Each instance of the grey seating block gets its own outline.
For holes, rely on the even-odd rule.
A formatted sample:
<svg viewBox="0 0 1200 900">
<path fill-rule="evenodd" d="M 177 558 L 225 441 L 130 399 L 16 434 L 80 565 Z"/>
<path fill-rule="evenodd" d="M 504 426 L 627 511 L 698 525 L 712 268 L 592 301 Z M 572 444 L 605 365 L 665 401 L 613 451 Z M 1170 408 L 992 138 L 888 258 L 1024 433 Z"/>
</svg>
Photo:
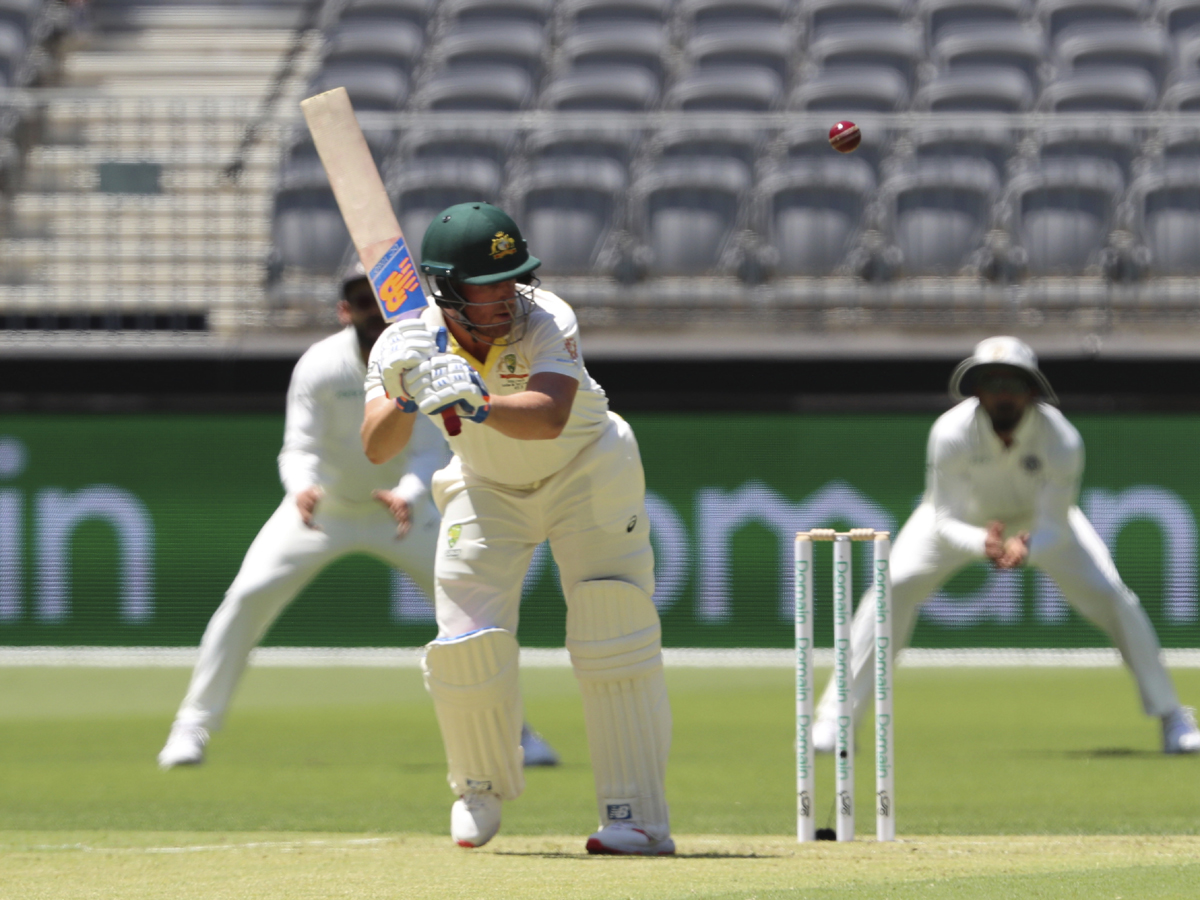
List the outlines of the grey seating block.
<svg viewBox="0 0 1200 900">
<path fill-rule="evenodd" d="M 1033 106 L 1035 95 L 1028 77 L 1020 69 L 982 66 L 978 68 L 966 68 L 937 74 L 923 85 L 914 98 L 913 108 L 937 112 L 994 112 L 1013 113 L 1026 111 Z"/>
<path fill-rule="evenodd" d="M 1017 174 L 1009 184 L 1008 195 L 1015 234 L 1028 255 L 1028 268 L 1031 273 L 1046 275 L 1079 275 L 1097 263 L 1112 225 L 1117 200 L 1122 192 L 1123 180 L 1117 165 L 1107 161 L 1051 160 L 1043 163 L 1038 169 Z"/>
</svg>

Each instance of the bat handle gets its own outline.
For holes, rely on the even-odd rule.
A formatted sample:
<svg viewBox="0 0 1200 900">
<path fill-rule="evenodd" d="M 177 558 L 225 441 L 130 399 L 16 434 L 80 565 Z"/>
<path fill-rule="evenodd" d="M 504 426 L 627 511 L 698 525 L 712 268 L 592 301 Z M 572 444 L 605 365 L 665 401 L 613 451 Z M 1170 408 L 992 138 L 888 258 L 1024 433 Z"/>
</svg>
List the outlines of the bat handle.
<svg viewBox="0 0 1200 900">
<path fill-rule="evenodd" d="M 450 436 L 458 436 L 461 432 L 461 420 L 452 406 L 441 411 L 445 429 Z M 446 327 L 440 327 L 436 335 L 436 345 L 439 352 L 446 352 L 448 341 L 448 335 Z"/>
<path fill-rule="evenodd" d="M 460 434 L 462 428 L 461 421 L 456 411 L 452 408 L 448 408 L 441 411 L 444 425 L 447 432 L 450 436 L 456 436 Z"/>
</svg>

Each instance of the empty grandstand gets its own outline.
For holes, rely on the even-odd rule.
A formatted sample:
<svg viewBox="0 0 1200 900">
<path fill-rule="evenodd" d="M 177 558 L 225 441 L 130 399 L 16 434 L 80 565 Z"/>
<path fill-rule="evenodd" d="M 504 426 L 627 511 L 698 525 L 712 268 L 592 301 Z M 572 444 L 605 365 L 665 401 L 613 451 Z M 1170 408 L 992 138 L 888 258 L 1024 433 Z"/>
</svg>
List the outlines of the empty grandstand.
<svg viewBox="0 0 1200 900">
<path fill-rule="evenodd" d="M 544 259 L 543 280 L 570 298 L 591 327 L 628 329 L 665 322 L 844 331 L 998 327 L 1102 333 L 1114 329 L 1170 329 L 1200 321 L 1200 2 L 1185 0 L 266 0 L 260 2 L 93 0 L 85 16 L 56 2 L 0 0 L 0 226 L 0 317 L 7 342 L 50 332 L 164 332 L 197 340 L 304 332 L 329 324 L 330 281 L 349 243 L 295 102 L 306 94 L 344 84 L 352 96 L 406 231 L 415 241 L 435 211 L 464 199 L 485 198 L 512 209 Z M 823 137 L 832 122 L 851 116 L 866 135 L 859 151 L 840 157 Z"/>
</svg>

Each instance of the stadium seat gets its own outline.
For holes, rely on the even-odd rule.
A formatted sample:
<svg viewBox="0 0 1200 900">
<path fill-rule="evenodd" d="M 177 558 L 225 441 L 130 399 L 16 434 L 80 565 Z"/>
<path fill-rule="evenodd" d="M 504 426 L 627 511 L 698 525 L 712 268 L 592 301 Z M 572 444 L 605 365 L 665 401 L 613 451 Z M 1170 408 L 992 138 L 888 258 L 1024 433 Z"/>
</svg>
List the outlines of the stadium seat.
<svg viewBox="0 0 1200 900">
<path fill-rule="evenodd" d="M 391 65 L 410 75 L 421 55 L 425 43 L 424 32 L 411 22 L 361 19 L 341 23 L 327 35 L 322 52 L 322 65 Z"/>
<path fill-rule="evenodd" d="M 801 7 L 801 17 L 810 40 L 828 30 L 848 26 L 866 25 L 897 26 L 907 17 L 909 10 L 909 0 L 803 0 Z"/>
<path fill-rule="evenodd" d="M 634 226 L 648 252 L 648 270 L 654 275 L 698 275 L 727 269 L 733 236 L 752 182 L 750 172 L 734 159 L 674 157 L 660 160 L 639 178 L 634 187 L 635 209 Z"/>
<path fill-rule="evenodd" d="M 8 21 L 0 21 L 0 83 L 9 86 L 16 86 L 23 80 L 21 76 L 22 64 L 28 48 L 26 33 L 17 25 Z"/>
<path fill-rule="evenodd" d="M 1200 28 L 1195 31 L 1180 35 L 1176 44 L 1177 77 L 1184 79 L 1200 75 Z"/>
<path fill-rule="evenodd" d="M 592 25 L 570 33 L 562 40 L 558 53 L 558 66 L 567 71 L 594 66 L 639 66 L 654 76 L 656 83 L 660 83 L 664 73 L 664 63 L 670 48 L 665 29 L 658 25 L 634 21 L 621 25 Z"/>
<path fill-rule="evenodd" d="M 1022 71 L 1012 68 L 982 67 L 966 68 L 936 74 L 926 82 L 914 97 L 913 109 L 937 112 L 992 112 L 1013 113 L 1026 111 L 1032 107 L 1035 95 L 1028 78 Z"/>
<path fill-rule="evenodd" d="M 695 32 L 712 32 L 747 26 L 764 26 L 778 29 L 785 25 L 793 7 L 793 0 L 677 0 L 677 14 L 685 27 Z"/>
<path fill-rule="evenodd" d="M 1200 0 L 1159 0 L 1154 5 L 1154 16 L 1174 39 L 1200 25 Z"/>
<path fill-rule="evenodd" d="M 794 38 L 786 31 L 777 27 L 753 26 L 741 26 L 718 31 L 703 32 L 692 37 L 684 46 L 684 58 L 697 68 L 703 69 L 715 66 L 749 66 L 769 69 L 777 75 L 782 85 L 787 83 L 795 50 Z"/>
<path fill-rule="evenodd" d="M 400 109 L 405 103 L 409 95 L 409 82 L 404 73 L 394 66 L 376 64 L 340 63 L 322 67 L 309 86 L 310 95 L 323 92 L 340 86 L 345 88 L 356 111 L 365 112 L 376 111 L 388 112 Z"/>
<path fill-rule="evenodd" d="M 919 167 L 943 160 L 965 159 L 986 161 L 992 166 L 998 179 L 1003 182 L 1008 166 L 1016 151 L 1016 136 L 1010 128 L 992 126 L 988 127 L 947 125 L 915 130 L 908 137 L 913 160 Z"/>
<path fill-rule="evenodd" d="M 541 26 L 522 21 L 502 21 L 485 24 L 479 23 L 455 29 L 441 38 L 432 51 L 436 65 L 450 71 L 460 67 L 507 66 L 523 70 L 533 81 L 539 77 L 547 51 L 546 39 Z"/>
<path fill-rule="evenodd" d="M 501 186 L 501 174 L 500 167 L 483 159 L 427 159 L 408 160 L 386 183 L 394 202 L 402 231 L 419 243 L 433 217 L 451 205 L 478 200 L 498 203 Z"/>
<path fill-rule="evenodd" d="M 1080 24 L 1120 23 L 1134 25 L 1146 16 L 1147 5 L 1145 0 L 1037 0 L 1037 16 L 1044 22 L 1048 39 L 1053 43 L 1066 28 Z"/>
<path fill-rule="evenodd" d="M 405 160 L 458 158 L 463 159 L 479 159 L 487 161 L 502 169 L 506 166 L 517 145 L 516 130 L 490 127 L 450 126 L 433 125 L 414 128 L 405 131 L 399 143 L 399 156 Z"/>
<path fill-rule="evenodd" d="M 823 71 L 801 82 L 789 98 L 788 107 L 794 110 L 831 113 L 841 115 L 868 112 L 894 112 L 904 110 L 908 104 L 908 92 L 906 80 L 895 69 L 864 66 Z"/>
<path fill-rule="evenodd" d="M 1084 71 L 1096 67 L 1116 68 L 1129 67 L 1140 69 L 1151 75 L 1160 88 L 1172 64 L 1173 47 L 1167 33 L 1157 26 L 1135 26 L 1125 23 L 1117 24 L 1105 23 L 1097 25 L 1078 25 L 1065 29 L 1056 41 L 1055 52 L 1058 63 L 1067 71 Z"/>
<path fill-rule="evenodd" d="M 839 68 L 859 69 L 865 67 L 894 69 L 910 86 L 918 65 L 924 60 L 924 43 L 921 34 L 900 26 L 865 24 L 826 29 L 809 43 L 807 60 L 825 72 Z"/>
<path fill-rule="evenodd" d="M 928 38 L 932 43 L 945 28 L 989 26 L 1000 24 L 1008 26 L 1020 24 L 1030 14 L 1030 3 L 1026 0 L 917 0 L 917 16 L 925 25 Z"/>
<path fill-rule="evenodd" d="M 1188 169 L 1177 169 L 1142 176 L 1130 188 L 1130 205 L 1133 211 L 1133 229 L 1137 237 L 1150 251 L 1150 268 L 1157 275 L 1200 275 L 1200 168 L 1194 165 Z"/>
<path fill-rule="evenodd" d="M 740 112 L 766 112 L 775 109 L 780 103 L 782 95 L 781 79 L 771 70 L 755 66 L 713 66 L 693 71 L 681 77 L 667 93 L 664 103 L 666 108 L 687 111 Z"/>
<path fill-rule="evenodd" d="M 957 70 L 961 68 L 987 66 L 1002 66 L 1020 69 L 1034 86 L 1040 84 L 1040 70 L 1047 54 L 1047 47 L 1039 29 L 1018 25 L 996 23 L 988 25 L 954 25 L 941 29 L 931 54 L 931 61 L 941 69 Z"/>
<path fill-rule="evenodd" d="M 1105 68 L 1095 67 L 1060 77 L 1046 86 L 1039 101 L 1039 106 L 1049 112 L 1141 112 L 1150 110 L 1157 104 L 1158 90 L 1154 79 L 1142 69 L 1128 68 Z"/>
<path fill-rule="evenodd" d="M 485 25 L 514 22 L 520 22 L 543 26 L 547 24 L 553 12 L 554 0 L 440 0 L 439 6 L 447 20 L 453 22 L 456 26 Z"/>
<path fill-rule="evenodd" d="M 1133 168 L 1133 161 L 1140 154 L 1142 139 L 1140 131 L 1126 126 L 1086 125 L 1061 124 L 1045 126 L 1034 135 L 1038 156 L 1043 161 L 1057 160 L 1072 161 L 1100 160 L 1114 163 L 1120 171 L 1123 179 L 1128 180 Z"/>
<path fill-rule="evenodd" d="M 41 36 L 34 34 L 36 23 L 47 5 L 43 0 L 0 0 L 0 21 L 12 22 L 28 39 L 37 40 Z"/>
<path fill-rule="evenodd" d="M 345 23 L 362 21 L 381 22 L 387 21 L 409 23 L 424 32 L 436 7 L 434 0 L 348 0 L 344 7 L 339 21 Z"/>
<path fill-rule="evenodd" d="M 558 6 L 559 14 L 567 29 L 633 24 L 648 24 L 664 26 L 670 17 L 674 0 L 561 0 Z"/>
<path fill-rule="evenodd" d="M 850 158 L 795 158 L 787 161 L 776 171 L 764 178 L 758 189 L 757 228 L 777 256 L 776 271 L 783 275 L 829 275 L 844 264 L 862 226 L 863 216 L 876 184 L 874 174 L 864 159 Z"/>
<path fill-rule="evenodd" d="M 999 193 L 1000 183 L 991 164 L 981 160 L 952 159 L 928 161 L 913 170 L 890 176 L 882 187 L 886 220 L 885 230 L 892 243 L 900 251 L 902 272 L 912 275 L 956 275 L 970 265 L 972 255 L 981 248 L 992 218 L 993 206 Z"/>
<path fill-rule="evenodd" d="M 517 205 L 524 235 L 537 252 L 547 274 L 584 274 L 594 269 L 603 246 L 616 224 L 628 181 L 626 170 L 612 159 L 587 159 L 562 156 L 542 159 L 516 187 Z"/>
<path fill-rule="evenodd" d="M 652 110 L 657 104 L 660 89 L 657 78 L 644 68 L 633 66 L 589 66 L 554 78 L 543 90 L 539 103 L 542 108 L 565 111 L 642 112 Z"/>
<path fill-rule="evenodd" d="M 641 139 L 641 134 L 639 130 L 622 126 L 608 126 L 596 125 L 583 127 L 552 126 L 530 133 L 526 138 L 524 156 L 530 166 L 536 166 L 539 160 L 557 158 L 608 159 L 627 169 L 633 160 Z"/>
<path fill-rule="evenodd" d="M 650 142 L 660 158 L 690 158 L 733 159 L 743 165 L 748 172 L 753 171 L 763 152 L 766 136 L 761 129 L 712 126 L 683 126 L 664 127 L 651 136 Z"/>
<path fill-rule="evenodd" d="M 1184 126 L 1164 129 L 1158 136 L 1158 142 L 1161 150 L 1159 160 L 1160 167 L 1166 171 L 1200 171 L 1200 129 Z"/>
<path fill-rule="evenodd" d="M 422 88 L 418 96 L 416 105 L 434 111 L 491 111 L 510 112 L 522 109 L 529 103 L 532 93 L 532 81 L 527 72 L 514 66 L 458 66 L 436 72 Z"/>
<path fill-rule="evenodd" d="M 1007 200 L 1015 238 L 1026 254 L 1030 273 L 1038 275 L 1079 275 L 1096 268 L 1112 224 L 1116 202 L 1122 191 L 1122 176 L 1116 164 L 1101 160 L 1048 162 L 1038 168 L 1014 175 L 1008 187 Z"/>
<path fill-rule="evenodd" d="M 283 183 L 275 194 L 271 228 L 274 264 L 289 269 L 333 275 L 340 265 L 350 241 L 349 235 L 323 172 L 319 176 L 306 181 L 297 177 L 290 183 Z"/>
</svg>

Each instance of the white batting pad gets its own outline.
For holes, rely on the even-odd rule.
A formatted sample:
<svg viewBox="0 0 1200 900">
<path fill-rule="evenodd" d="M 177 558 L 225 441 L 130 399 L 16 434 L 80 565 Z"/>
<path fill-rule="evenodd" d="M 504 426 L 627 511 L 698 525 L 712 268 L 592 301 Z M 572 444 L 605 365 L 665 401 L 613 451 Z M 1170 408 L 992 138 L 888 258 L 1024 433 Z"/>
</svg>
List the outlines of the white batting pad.
<svg viewBox="0 0 1200 900">
<path fill-rule="evenodd" d="M 450 788 L 459 796 L 470 791 L 492 791 L 505 801 L 515 799 L 524 791 L 523 756 L 520 743 L 523 713 L 518 681 L 518 644 L 513 634 L 501 628 L 488 628 L 450 639 L 438 639 L 427 645 L 423 666 L 425 684 L 432 697 L 448 758 Z"/>
<path fill-rule="evenodd" d="M 661 629 L 657 613 L 649 595 L 632 584 L 616 581 L 581 582 L 572 590 L 568 605 L 566 643 L 582 692 L 601 826 L 621 822 L 637 825 L 658 841 L 667 838 L 670 830 L 664 783 L 671 733 L 671 715 L 662 668 Z"/>
</svg>

